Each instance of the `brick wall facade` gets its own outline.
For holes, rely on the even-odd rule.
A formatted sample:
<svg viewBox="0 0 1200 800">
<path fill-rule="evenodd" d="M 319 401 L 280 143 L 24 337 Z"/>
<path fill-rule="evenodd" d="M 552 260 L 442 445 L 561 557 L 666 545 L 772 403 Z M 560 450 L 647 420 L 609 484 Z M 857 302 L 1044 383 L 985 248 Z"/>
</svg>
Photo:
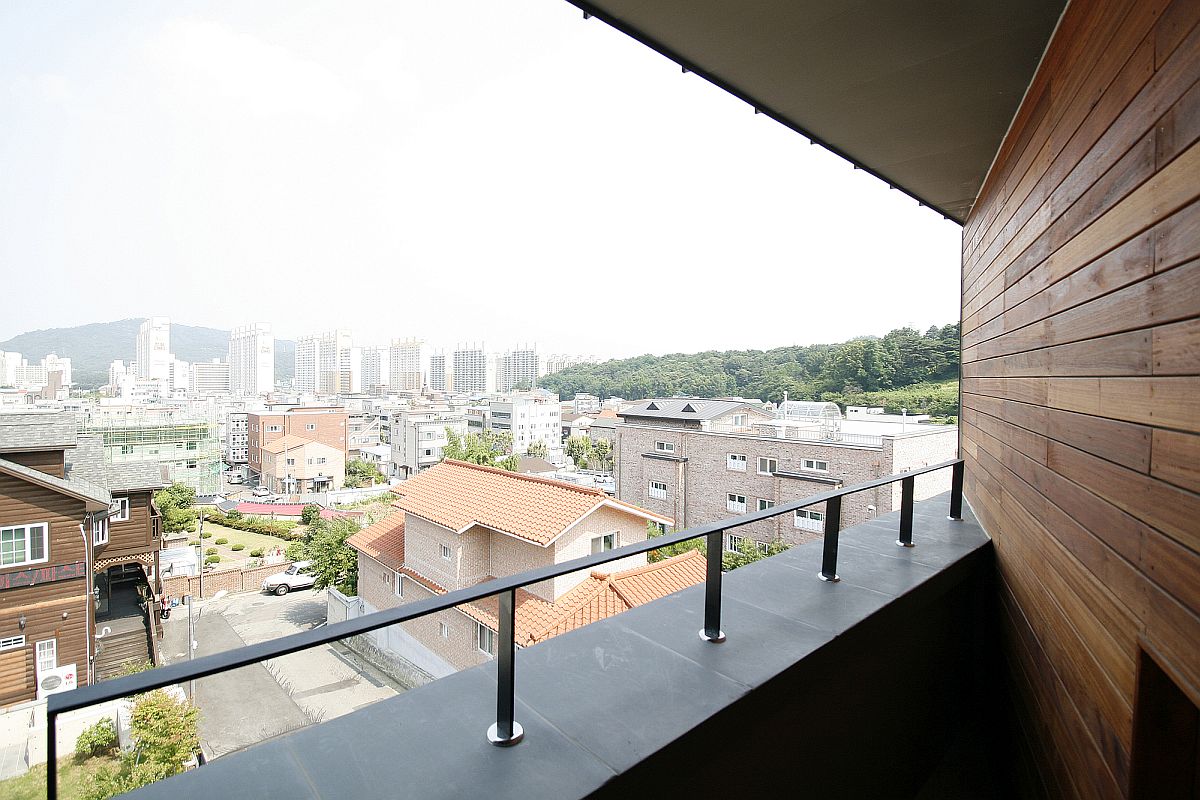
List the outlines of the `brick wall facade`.
<svg viewBox="0 0 1200 800">
<path fill-rule="evenodd" d="M 677 530 L 738 515 L 728 507 L 730 493 L 745 498 L 746 511 L 757 510 L 760 499 L 778 505 L 837 488 L 833 480 L 847 486 L 954 457 L 957 450 L 957 429 L 949 426 L 882 439 L 882 448 L 812 442 L 751 435 L 717 433 L 671 427 L 619 424 L 615 472 L 619 499 L 675 518 Z M 842 506 L 842 526 L 857 524 L 899 506 L 899 483 L 892 489 L 880 488 L 845 497 Z M 742 527 L 735 533 L 764 543 L 777 539 L 793 545 L 813 538 L 813 532 L 797 525 L 793 515 L 785 515 Z M 949 471 L 916 479 L 918 500 L 949 489 Z M 775 459 L 775 474 L 759 474 L 759 458 Z M 745 455 L 744 471 L 729 469 L 730 454 Z M 805 467 L 804 459 L 828 462 L 828 473 Z M 666 485 L 666 498 L 650 496 L 651 481 Z M 656 445 L 657 441 L 674 444 L 674 453 L 667 457 Z M 823 504 L 812 509 L 824 513 Z"/>
<path fill-rule="evenodd" d="M 199 576 L 174 576 L 162 579 L 163 592 L 173 597 L 181 597 L 188 594 L 198 597 L 210 598 L 220 591 L 230 592 L 259 591 L 263 580 L 267 577 L 284 571 L 293 562 L 285 562 L 243 570 L 239 569 L 222 570 L 205 573 L 203 577 L 203 595 L 200 594 L 201 580 Z"/>
</svg>

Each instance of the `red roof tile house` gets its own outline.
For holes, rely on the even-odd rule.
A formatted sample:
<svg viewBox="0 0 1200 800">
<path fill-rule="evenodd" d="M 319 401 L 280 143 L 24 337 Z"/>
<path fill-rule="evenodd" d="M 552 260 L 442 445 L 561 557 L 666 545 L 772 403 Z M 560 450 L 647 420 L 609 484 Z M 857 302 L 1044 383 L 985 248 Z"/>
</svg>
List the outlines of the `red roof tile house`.
<svg viewBox="0 0 1200 800">
<path fill-rule="evenodd" d="M 559 481 L 448 460 L 395 487 L 395 511 L 347 540 L 358 552 L 358 593 L 366 613 L 401 605 L 498 577 L 561 562 L 645 540 L 647 521 L 668 525 L 672 520 L 606 496 L 603 492 Z M 516 632 L 517 646 L 528 646 L 703 581 L 706 561 L 696 552 L 658 563 L 647 565 L 645 555 L 619 559 L 603 570 L 579 572 L 530 586 L 517 593 Z M 485 662 L 495 653 L 496 598 L 377 631 L 374 643 L 433 678 Z"/>
</svg>

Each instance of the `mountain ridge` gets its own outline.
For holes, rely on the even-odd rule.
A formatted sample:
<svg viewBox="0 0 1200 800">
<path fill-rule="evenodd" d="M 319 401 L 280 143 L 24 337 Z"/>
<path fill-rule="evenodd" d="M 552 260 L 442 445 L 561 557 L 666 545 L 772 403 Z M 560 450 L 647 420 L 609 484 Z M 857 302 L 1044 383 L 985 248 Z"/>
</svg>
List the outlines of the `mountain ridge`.
<svg viewBox="0 0 1200 800">
<path fill-rule="evenodd" d="M 77 385 L 95 387 L 107 383 L 109 366 L 113 360 L 132 361 L 136 353 L 136 334 L 145 318 L 131 318 L 69 327 L 43 329 L 22 333 L 0 343 L 0 350 L 18 352 L 32 363 L 36 363 L 50 353 L 71 359 L 73 380 Z M 187 325 L 171 322 L 171 349 L 178 359 L 193 363 L 227 358 L 230 331 L 202 326 Z M 276 380 L 286 381 L 294 375 L 295 342 L 276 338 L 275 355 Z"/>
</svg>

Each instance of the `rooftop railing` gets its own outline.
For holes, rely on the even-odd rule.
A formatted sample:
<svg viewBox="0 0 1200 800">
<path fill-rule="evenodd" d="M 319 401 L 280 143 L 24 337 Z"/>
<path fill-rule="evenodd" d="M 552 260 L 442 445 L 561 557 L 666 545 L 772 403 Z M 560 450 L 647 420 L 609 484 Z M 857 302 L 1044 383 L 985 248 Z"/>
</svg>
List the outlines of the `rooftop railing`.
<svg viewBox="0 0 1200 800">
<path fill-rule="evenodd" d="M 796 421 L 780 420 L 776 423 L 769 421 L 757 421 L 749 425 L 735 425 L 731 423 L 708 423 L 705 429 L 710 432 L 758 436 L 787 440 L 805 441 L 835 445 L 851 445 L 869 447 L 882 447 L 883 435 L 853 433 L 825 430 L 815 425 L 811 427 L 796 427 Z"/>
<path fill-rule="evenodd" d="M 512 746 L 523 739 L 522 727 L 515 719 L 515 594 L 522 587 L 683 542 L 705 539 L 710 557 L 707 561 L 704 600 L 704 623 L 699 638 L 715 644 L 727 640 L 721 628 L 722 575 L 720 554 L 725 531 L 825 503 L 823 559 L 817 577 L 824 581 L 838 582 L 837 566 L 842 497 L 900 481 L 901 505 L 897 546 L 912 547 L 915 477 L 944 469 L 953 469 L 949 519 L 962 519 L 964 460 L 956 459 L 803 498 L 766 509 L 663 535 L 597 554 L 516 574 L 349 620 L 271 640 L 95 684 L 48 697 L 47 714 L 48 798 L 57 799 L 57 720 L 60 715 L 102 703 L 232 670 L 444 611 L 494 595 L 499 595 L 496 665 L 497 671 L 496 721 L 486 730 L 487 739 L 497 746 Z"/>
</svg>

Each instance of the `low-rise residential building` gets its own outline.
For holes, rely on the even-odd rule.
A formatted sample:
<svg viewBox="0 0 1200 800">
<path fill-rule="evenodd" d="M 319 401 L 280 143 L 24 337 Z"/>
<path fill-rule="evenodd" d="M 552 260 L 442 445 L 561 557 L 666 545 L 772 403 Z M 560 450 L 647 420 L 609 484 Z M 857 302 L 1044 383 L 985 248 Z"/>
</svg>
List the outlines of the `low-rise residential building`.
<svg viewBox="0 0 1200 800">
<path fill-rule="evenodd" d="M 333 448 L 341 450 L 343 463 L 348 457 L 348 414 L 345 408 L 338 406 L 284 406 L 247 412 L 247 465 L 249 478 L 252 482 L 260 479 L 267 456 L 263 451 L 264 447 L 286 435 L 296 435 L 308 440 L 320 442 Z"/>
<path fill-rule="evenodd" d="M 557 396 L 540 392 L 523 392 L 508 394 L 490 402 L 484 428 L 490 430 L 511 433 L 513 438 L 513 452 L 519 454 L 526 453 L 531 445 L 537 442 L 544 443 L 549 450 L 560 450 L 562 445 L 561 436 L 561 406 Z"/>
<path fill-rule="evenodd" d="M 183 482 L 200 494 L 212 494 L 219 491 L 223 447 L 218 435 L 219 423 L 192 410 L 131 405 L 90 408 L 80 418 L 80 432 L 102 436 L 105 462 L 111 464 L 152 461 L 165 468 L 167 482 Z"/>
<path fill-rule="evenodd" d="M 326 492 L 341 488 L 345 479 L 346 454 L 343 449 L 294 434 L 287 434 L 261 447 L 260 484 L 276 493 L 289 495 Z"/>
<path fill-rule="evenodd" d="M 397 606 L 476 584 L 488 579 L 561 562 L 645 540 L 648 522 L 668 526 L 670 518 L 606 497 L 605 493 L 557 481 L 456 461 L 446 461 L 394 488 L 396 511 L 348 540 L 359 554 L 359 595 L 366 613 Z M 517 645 L 523 647 L 704 580 L 705 558 L 694 552 L 656 564 L 647 564 L 644 554 L 615 561 L 602 571 L 567 575 L 530 585 L 516 594 Z M 395 654 L 427 675 L 435 678 L 486 661 L 495 655 L 497 630 L 494 600 L 463 606 L 377 632 L 374 644 Z"/>
<path fill-rule="evenodd" d="M 468 430 L 465 409 L 446 406 L 430 406 L 400 410 L 390 415 L 391 455 L 394 476 L 404 480 L 440 462 L 443 457 L 443 449 L 448 443 L 447 430 L 463 438 Z"/>
<path fill-rule="evenodd" d="M 850 485 L 952 459 L 957 451 L 957 428 L 939 425 L 909 425 L 903 433 L 898 425 L 884 424 L 866 429 L 839 421 L 837 425 L 813 424 L 775 418 L 756 407 L 756 402 L 736 400 L 673 399 L 644 401 L 622 412 L 615 445 L 617 494 L 622 500 L 674 517 L 681 528 L 707 523 L 803 498 L 844 485 Z M 726 547 L 734 550 L 745 536 L 763 544 L 778 540 L 792 545 L 821 535 L 825 509 L 823 505 L 741 527 L 726 537 Z M 900 484 L 846 496 L 842 506 L 842 526 L 854 525 L 899 507 Z M 949 489 L 950 477 L 945 471 L 915 478 L 916 499 L 923 499 Z"/>
</svg>

